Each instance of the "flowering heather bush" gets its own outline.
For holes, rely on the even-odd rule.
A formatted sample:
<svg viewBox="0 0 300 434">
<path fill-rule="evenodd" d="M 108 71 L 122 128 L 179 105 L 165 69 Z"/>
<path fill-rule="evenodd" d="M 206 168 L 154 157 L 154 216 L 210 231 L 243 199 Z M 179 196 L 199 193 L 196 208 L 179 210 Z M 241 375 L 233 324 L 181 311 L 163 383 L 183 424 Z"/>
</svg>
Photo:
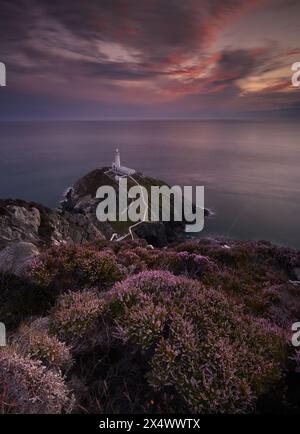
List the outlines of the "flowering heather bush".
<svg viewBox="0 0 300 434">
<path fill-rule="evenodd" d="M 126 239 L 121 242 L 113 243 L 113 244 L 109 242 L 109 247 L 117 254 L 121 253 L 126 250 L 135 250 L 138 248 L 147 248 L 147 241 L 143 239 L 136 239 L 134 240 L 130 239 Z M 100 241 L 101 244 L 104 241 Z"/>
<path fill-rule="evenodd" d="M 182 274 L 193 278 L 200 277 L 206 273 L 210 273 L 214 272 L 217 268 L 212 260 L 200 254 L 190 253 L 186 251 L 177 252 L 171 251 L 167 252 L 162 260 L 162 263 L 167 269 L 176 274 Z"/>
<path fill-rule="evenodd" d="M 201 277 L 203 274 L 215 272 L 217 268 L 213 260 L 202 255 L 185 251 L 176 252 L 175 250 L 171 249 L 163 250 L 138 247 L 137 249 L 126 250 L 122 251 L 120 257 L 119 261 L 129 269 L 129 272 L 138 272 L 146 270 L 147 268 L 156 270 L 159 269 L 168 270 L 175 274 L 182 274 L 194 278 Z"/>
<path fill-rule="evenodd" d="M 75 270 L 77 268 L 83 272 L 88 283 L 93 284 L 102 284 L 106 286 L 111 284 L 118 280 L 122 277 L 122 274 L 115 257 L 113 254 L 106 252 L 96 252 L 84 251 L 76 257 L 76 261 Z"/>
<path fill-rule="evenodd" d="M 218 265 L 227 266 L 233 268 L 237 266 L 244 266 L 250 263 L 256 264 L 256 266 L 262 265 L 275 266 L 278 268 L 278 257 L 280 249 L 265 241 L 252 241 L 246 242 L 229 240 L 223 239 L 225 240 L 200 240 L 198 241 L 192 240 L 179 244 L 175 246 L 176 251 L 187 251 L 190 253 L 194 253 L 201 254 L 215 260 Z"/>
<path fill-rule="evenodd" d="M 10 350 L 4 349 L 0 349 L 0 399 L 2 398 L 0 405 L 1 413 L 51 414 L 67 413 L 72 410 L 74 403 L 74 399 L 64 383 L 63 379 L 59 373 L 49 370 L 39 362 L 20 355 Z"/>
<path fill-rule="evenodd" d="M 143 303 L 145 299 L 149 300 L 150 295 L 155 301 L 163 303 L 167 305 L 168 300 L 172 298 L 172 294 L 176 292 L 184 292 L 186 288 L 194 287 L 198 283 L 181 276 L 176 276 L 167 271 L 157 270 L 152 271 L 147 271 L 131 276 L 124 281 L 116 284 L 110 292 L 110 297 L 111 308 L 116 312 L 123 312 L 124 308 L 129 308 L 138 302 Z"/>
<path fill-rule="evenodd" d="M 154 305 L 150 298 L 145 297 L 143 301 L 143 305 L 134 306 L 126 312 L 125 318 L 118 324 L 115 336 L 121 339 L 125 343 L 131 340 L 135 342 L 144 350 L 148 349 L 149 347 L 159 339 L 163 330 L 164 324 L 167 317 L 167 308 L 162 305 Z"/>
<path fill-rule="evenodd" d="M 51 282 L 52 282 L 56 275 L 56 271 L 54 265 L 55 264 L 50 264 L 50 258 L 46 258 L 46 254 L 45 256 L 35 258 L 32 262 L 28 271 L 29 275 L 36 284 L 42 286 L 40 287 L 45 287 L 49 286 Z"/>
<path fill-rule="evenodd" d="M 104 303 L 97 292 L 93 290 L 85 290 L 81 292 L 68 292 L 59 296 L 57 303 L 50 313 L 51 328 L 58 336 L 71 343 L 80 338 L 81 338 L 94 328 L 102 314 L 104 307 Z"/>
<path fill-rule="evenodd" d="M 187 251 L 191 254 L 199 254 L 209 258 L 216 267 L 203 273 L 200 280 L 207 286 L 226 292 L 230 298 L 233 298 L 243 304 L 245 310 L 252 315 L 269 317 L 270 305 L 276 303 L 266 289 L 274 286 L 283 285 L 287 286 L 288 281 L 291 277 L 286 267 L 278 260 L 278 256 L 281 249 L 266 242 L 243 242 L 231 240 L 227 241 L 215 240 L 192 240 L 174 246 L 174 250 L 180 252 Z M 290 308 L 287 316 L 292 317 Z M 288 293 L 288 288 L 285 288 L 284 293 Z M 297 297 L 293 296 L 295 303 Z M 284 308 L 282 313 L 286 316 Z M 277 310 L 282 311 L 282 306 Z M 291 255 L 287 251 L 286 255 Z"/>
<path fill-rule="evenodd" d="M 116 255 L 110 250 L 98 251 L 93 247 L 89 246 L 62 245 L 58 247 L 47 249 L 31 266 L 30 275 L 34 282 L 42 286 L 50 286 L 54 288 L 73 287 L 73 288 L 91 285 L 101 285 L 104 287 L 108 287 L 116 281 L 122 279 L 122 271 L 116 260 Z"/>
<path fill-rule="evenodd" d="M 256 397 L 268 390 L 269 385 L 280 379 L 280 364 L 284 356 L 282 337 L 272 329 L 263 328 L 251 318 L 241 314 L 241 307 L 231 303 L 221 294 L 211 289 L 206 289 L 195 281 L 163 271 L 147 271 L 131 277 L 120 283 L 116 284 L 112 291 L 111 306 L 113 311 L 117 313 L 117 321 L 116 336 L 124 342 L 134 345 L 141 350 L 152 350 L 149 362 L 151 369 L 147 375 L 148 381 L 157 393 L 168 396 L 169 410 L 175 410 L 179 402 L 184 402 L 187 410 L 193 412 L 243 412 L 252 410 Z"/>
<path fill-rule="evenodd" d="M 165 256 L 166 252 L 165 250 L 153 249 L 139 246 L 134 249 L 128 249 L 124 250 L 122 249 L 119 253 L 119 257 L 121 261 L 123 256 L 127 254 L 127 251 L 131 255 L 134 253 L 135 257 L 132 256 L 136 270 L 138 271 L 142 271 L 145 269 L 157 269 L 162 265 L 162 261 Z M 127 261 L 127 266 L 132 264 Z M 138 270 L 139 266 L 143 269 Z"/>
<path fill-rule="evenodd" d="M 32 325 L 22 325 L 18 332 L 14 337 L 13 342 L 13 346 L 17 348 L 18 353 L 28 356 L 33 359 L 41 360 L 44 365 L 50 368 L 59 369 L 63 370 L 71 366 L 72 362 L 72 358 L 69 349 L 64 343 L 59 341 L 55 336 L 52 336 L 44 330 L 40 330 Z"/>
<path fill-rule="evenodd" d="M 129 272 L 130 273 L 134 273 L 139 272 L 144 270 L 148 267 L 147 266 L 144 260 L 140 258 L 140 256 L 134 251 L 136 250 L 124 250 L 120 255 L 119 262 L 126 267 Z"/>
</svg>

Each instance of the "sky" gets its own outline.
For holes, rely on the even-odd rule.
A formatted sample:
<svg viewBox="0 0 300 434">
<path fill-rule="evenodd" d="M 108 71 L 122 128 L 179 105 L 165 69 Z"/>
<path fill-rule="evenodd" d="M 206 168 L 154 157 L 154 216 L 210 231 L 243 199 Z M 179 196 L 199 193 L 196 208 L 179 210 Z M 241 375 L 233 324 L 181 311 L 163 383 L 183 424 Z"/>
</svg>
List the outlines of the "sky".
<svg viewBox="0 0 300 434">
<path fill-rule="evenodd" d="M 294 0 L 48 0 L 0 0 L 0 61 L 5 63 L 7 72 L 7 87 L 0 87 L 0 119 L 112 119 L 209 118 L 296 117 L 300 115 L 300 89 L 291 86 L 291 64 L 300 61 L 300 0 Z"/>
</svg>

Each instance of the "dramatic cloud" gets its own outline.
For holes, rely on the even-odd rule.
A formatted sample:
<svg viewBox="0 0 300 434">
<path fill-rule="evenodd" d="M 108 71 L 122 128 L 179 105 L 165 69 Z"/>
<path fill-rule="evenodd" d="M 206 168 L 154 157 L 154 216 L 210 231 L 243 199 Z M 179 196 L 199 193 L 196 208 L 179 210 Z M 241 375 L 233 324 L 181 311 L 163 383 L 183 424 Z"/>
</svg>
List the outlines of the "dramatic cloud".
<svg viewBox="0 0 300 434">
<path fill-rule="evenodd" d="M 79 0 L 24 0 L 8 1 L 2 0 L 0 15 L 0 61 L 7 63 L 8 77 L 8 87 L 0 103 L 2 113 L 5 104 L 12 107 L 15 100 L 27 99 L 33 113 L 39 99 L 54 108 L 53 98 L 57 98 L 57 105 L 65 105 L 67 111 L 71 101 L 76 102 L 80 117 L 80 101 L 85 105 L 90 101 L 91 115 L 101 117 L 106 108 L 121 107 L 124 114 L 148 115 L 157 112 L 167 115 L 205 115 L 208 105 L 213 114 L 213 107 L 247 111 L 254 109 L 253 101 L 262 100 L 261 108 L 265 110 L 278 109 L 278 101 L 282 101 L 282 107 L 295 107 L 300 97 L 290 87 L 290 66 L 300 55 L 296 42 L 295 31 L 299 33 L 294 16 L 300 12 L 299 3 L 294 1 L 272 0 L 92 0 L 86 2 Z M 278 38 L 282 25 L 286 30 L 284 38 Z"/>
</svg>

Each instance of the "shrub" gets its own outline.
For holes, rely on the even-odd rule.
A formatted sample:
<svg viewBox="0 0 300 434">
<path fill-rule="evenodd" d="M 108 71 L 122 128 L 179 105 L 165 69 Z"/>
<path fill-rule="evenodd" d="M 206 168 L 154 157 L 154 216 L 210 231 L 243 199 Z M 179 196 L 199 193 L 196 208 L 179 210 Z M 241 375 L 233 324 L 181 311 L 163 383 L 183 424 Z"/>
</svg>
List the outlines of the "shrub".
<svg viewBox="0 0 300 434">
<path fill-rule="evenodd" d="M 163 257 L 165 252 L 161 250 L 157 249 L 151 249 L 143 247 L 137 247 L 135 250 L 136 254 L 150 267 L 151 267 L 158 262 L 157 261 Z"/>
<path fill-rule="evenodd" d="M 75 288 L 98 285 L 104 288 L 108 287 L 116 281 L 121 279 L 123 275 L 120 267 L 117 262 L 115 254 L 110 250 L 98 251 L 93 247 L 89 246 L 64 245 L 57 247 L 48 249 L 31 265 L 30 275 L 33 281 L 39 285 L 45 287 L 50 287 L 59 291 L 64 290 L 69 287 Z"/>
<path fill-rule="evenodd" d="M 73 342 L 80 338 L 81 338 L 94 328 L 102 314 L 104 307 L 104 303 L 97 292 L 93 290 L 85 290 L 81 292 L 72 292 L 70 291 L 65 294 L 63 294 L 58 298 L 57 303 L 50 313 L 51 328 L 56 334 L 63 339 L 69 342 Z"/>
<path fill-rule="evenodd" d="M 130 343 L 147 356 L 150 369 L 146 375 L 149 384 L 155 392 L 165 397 L 165 404 L 168 411 L 183 411 L 212 413 L 219 412 L 244 412 L 252 410 L 257 396 L 267 391 L 270 385 L 279 380 L 281 373 L 281 363 L 284 359 L 283 340 L 278 331 L 243 314 L 240 306 L 229 301 L 221 293 L 204 287 L 198 282 L 163 271 L 147 271 L 131 277 L 116 285 L 111 292 L 111 308 L 115 315 L 117 326 L 115 336 L 126 343 Z"/>
<path fill-rule="evenodd" d="M 59 369 L 63 370 L 71 366 L 72 362 L 72 358 L 68 347 L 64 343 L 59 341 L 55 336 L 51 336 L 46 330 L 41 330 L 32 325 L 22 325 L 16 335 L 14 336 L 13 343 L 19 353 L 34 359 L 40 360 L 46 366 L 50 368 Z"/>
<path fill-rule="evenodd" d="M 47 369 L 42 363 L 20 355 L 13 351 L 6 349 L 0 349 L 0 397 L 5 398 L 0 404 L 1 412 L 6 413 L 46 414 L 68 413 L 72 410 L 74 403 L 74 399 L 64 383 L 63 379 L 59 373 Z"/>
<path fill-rule="evenodd" d="M 55 265 L 50 263 L 50 259 L 45 253 L 42 257 L 38 257 L 34 259 L 31 263 L 29 267 L 28 273 L 34 283 L 42 287 L 48 287 L 55 277 L 56 273 Z"/>
<path fill-rule="evenodd" d="M 127 310 L 125 315 L 125 319 L 118 324 L 115 336 L 121 339 L 125 343 L 131 340 L 135 342 L 144 350 L 148 349 L 161 335 L 167 315 L 167 308 L 162 305 L 155 305 L 151 300 L 144 299 L 142 306 L 139 305 Z"/>
<path fill-rule="evenodd" d="M 147 266 L 144 260 L 133 250 L 124 250 L 120 255 L 119 262 L 123 265 L 128 269 L 129 273 L 134 273 L 138 272 L 143 271 L 147 268 Z"/>
<path fill-rule="evenodd" d="M 143 303 L 151 297 L 157 302 L 162 302 L 166 307 L 168 302 L 172 297 L 172 293 L 179 292 L 183 293 L 186 289 L 197 285 L 197 283 L 182 276 L 176 276 L 167 271 L 156 270 L 139 273 L 128 278 L 122 282 L 116 284 L 109 293 L 110 299 L 110 308 L 117 317 L 118 313 L 122 314 L 125 308 L 129 308 L 138 303 Z"/>
<path fill-rule="evenodd" d="M 113 254 L 106 252 L 93 252 L 87 250 L 82 252 L 77 256 L 76 261 L 75 269 L 77 268 L 83 272 L 85 281 L 86 282 L 92 285 L 98 284 L 101 285 L 108 286 L 115 282 L 116 280 L 120 280 L 122 276 L 121 270 L 117 263 L 115 256 Z"/>
<path fill-rule="evenodd" d="M 213 261 L 203 255 L 192 253 L 185 251 L 178 252 L 170 251 L 165 254 L 163 260 L 162 258 L 162 263 L 167 269 L 176 274 L 182 274 L 188 276 L 192 278 L 200 278 L 203 274 L 215 272 L 217 268 Z"/>
</svg>

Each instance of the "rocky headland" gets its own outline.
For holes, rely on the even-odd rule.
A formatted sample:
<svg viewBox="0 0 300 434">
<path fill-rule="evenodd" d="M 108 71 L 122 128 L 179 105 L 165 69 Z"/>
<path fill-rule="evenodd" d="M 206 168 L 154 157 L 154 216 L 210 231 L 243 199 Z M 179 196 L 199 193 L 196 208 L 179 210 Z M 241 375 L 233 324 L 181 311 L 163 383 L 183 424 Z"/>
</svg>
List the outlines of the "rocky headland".
<svg viewBox="0 0 300 434">
<path fill-rule="evenodd" d="M 99 201 L 96 197 L 96 190 L 103 185 L 110 185 L 115 188 L 117 184 L 106 173 L 109 168 L 101 168 L 93 171 L 84 176 L 76 182 L 66 192 L 63 199 L 57 208 L 51 209 L 39 203 L 29 202 L 19 199 L 0 199 L 0 271 L 11 271 L 20 274 L 28 262 L 37 255 L 40 248 L 58 245 L 62 243 L 69 244 L 82 244 L 94 242 L 101 240 L 109 240 L 115 232 L 120 236 L 128 233 L 128 224 L 119 222 L 101 222 L 97 220 L 96 209 Z M 163 247 L 174 241 L 183 235 L 184 226 L 179 222 L 170 222 L 142 223 L 133 231 L 134 239 L 144 239 L 149 243 L 155 246 Z M 148 190 L 155 185 L 159 186 L 167 185 L 162 181 L 139 174 L 134 174 L 134 179 Z M 129 187 L 134 184 L 129 180 Z M 210 213 L 205 209 L 206 216 Z"/>
</svg>

